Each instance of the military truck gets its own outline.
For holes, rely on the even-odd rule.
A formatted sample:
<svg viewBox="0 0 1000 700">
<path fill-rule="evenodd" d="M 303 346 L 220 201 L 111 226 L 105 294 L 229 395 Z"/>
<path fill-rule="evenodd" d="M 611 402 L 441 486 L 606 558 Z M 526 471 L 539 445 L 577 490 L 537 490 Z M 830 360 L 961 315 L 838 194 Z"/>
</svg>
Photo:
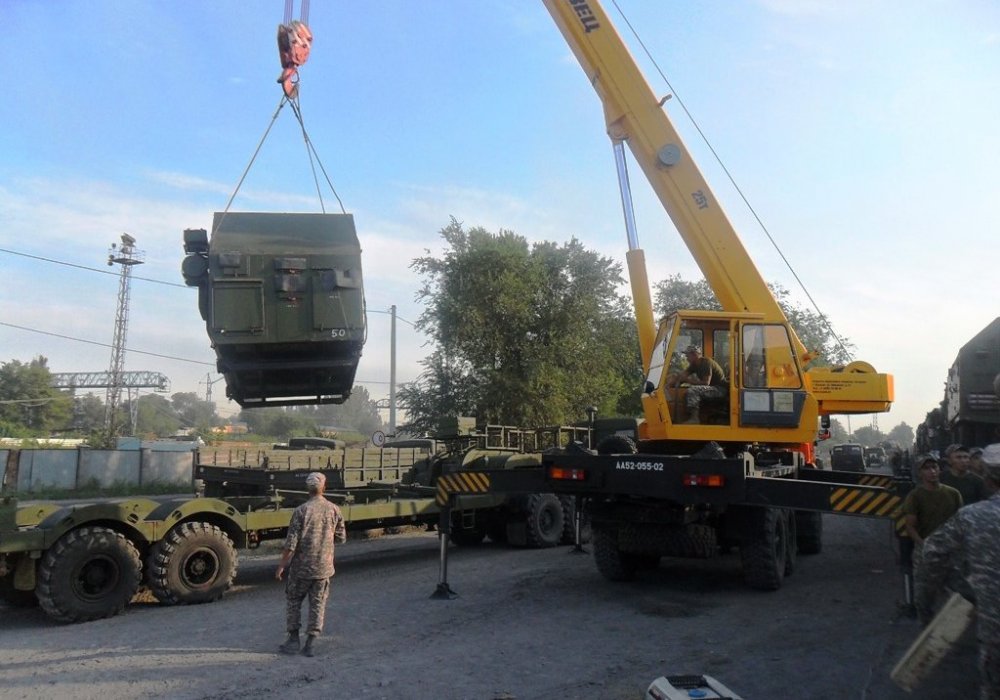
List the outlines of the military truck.
<svg viewBox="0 0 1000 700">
<path fill-rule="evenodd" d="M 306 499 L 305 477 L 313 470 L 327 475 L 327 497 L 340 505 L 350 531 L 413 525 L 432 527 L 443 524 L 437 484 L 443 478 L 467 477 L 473 481 L 480 470 L 538 468 L 541 451 L 589 437 L 586 428 L 572 427 L 531 431 L 502 426 L 485 426 L 431 440 L 389 442 L 380 449 L 272 450 L 204 448 L 198 452 L 194 475 L 200 490 L 199 495 L 97 499 L 89 502 L 19 502 L 7 495 L 0 500 L 0 599 L 12 605 L 40 605 L 52 619 L 62 622 L 80 622 L 112 616 L 124 609 L 144 585 L 162 605 L 210 602 L 220 598 L 231 585 L 238 568 L 238 550 L 256 548 L 264 541 L 284 538 L 294 508 Z M 575 500 L 546 493 L 507 495 L 482 492 L 460 496 L 446 512 L 450 540 L 457 545 L 476 544 L 486 539 L 534 547 L 552 547 L 574 535 Z M 3 493 L 12 491 L 11 469 L 4 471 Z"/>
<path fill-rule="evenodd" d="M 981 446 L 1000 441 L 1000 357 L 1000 316 L 986 326 L 961 347 L 947 375 L 944 396 L 939 406 L 928 412 L 924 421 L 916 429 L 916 449 L 921 452 L 943 452 L 948 445 L 956 443 L 972 446 Z"/>
</svg>

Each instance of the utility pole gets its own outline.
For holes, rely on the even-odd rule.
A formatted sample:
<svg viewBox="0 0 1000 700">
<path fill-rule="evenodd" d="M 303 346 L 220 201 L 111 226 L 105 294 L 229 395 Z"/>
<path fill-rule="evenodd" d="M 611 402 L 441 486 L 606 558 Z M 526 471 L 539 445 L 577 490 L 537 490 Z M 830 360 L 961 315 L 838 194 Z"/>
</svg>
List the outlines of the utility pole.
<svg viewBox="0 0 1000 700">
<path fill-rule="evenodd" d="M 206 373 L 206 381 L 198 383 L 206 385 L 206 389 L 205 402 L 212 402 L 212 386 L 217 382 L 225 377 L 220 376 L 214 380 L 211 379 L 210 373 Z"/>
<path fill-rule="evenodd" d="M 113 243 L 110 249 L 107 262 L 108 266 L 121 265 L 119 290 L 111 359 L 109 369 L 109 382 L 106 398 L 105 430 L 109 442 L 113 441 L 117 434 L 117 410 L 121 394 L 128 319 L 131 271 L 134 266 L 142 263 L 142 254 L 135 249 L 135 239 L 127 233 L 122 233 L 120 245 Z"/>
<path fill-rule="evenodd" d="M 390 384 L 389 407 L 389 435 L 393 437 L 396 435 L 396 306 L 392 304 L 390 308 L 391 318 L 390 365 Z"/>
</svg>

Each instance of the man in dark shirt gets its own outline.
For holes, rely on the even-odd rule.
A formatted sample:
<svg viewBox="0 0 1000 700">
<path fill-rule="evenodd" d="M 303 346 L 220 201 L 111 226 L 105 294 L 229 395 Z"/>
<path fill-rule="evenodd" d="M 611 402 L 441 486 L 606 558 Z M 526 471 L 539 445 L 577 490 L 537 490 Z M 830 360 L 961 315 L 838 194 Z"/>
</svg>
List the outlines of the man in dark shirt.
<svg viewBox="0 0 1000 700">
<path fill-rule="evenodd" d="M 689 365 L 678 377 L 678 384 L 687 383 L 686 404 L 689 418 L 684 423 L 699 423 L 699 409 L 701 402 L 704 398 L 722 398 L 726 396 L 728 387 L 724 370 L 714 359 L 702 356 L 700 347 L 696 345 L 691 345 L 684 351 Z"/>
<path fill-rule="evenodd" d="M 305 482 L 311 497 L 294 511 L 289 527 L 282 555 L 275 576 L 280 581 L 287 568 L 289 574 L 286 583 L 286 618 L 288 638 L 280 647 L 282 653 L 295 654 L 300 648 L 299 635 L 302 602 L 308 595 L 309 603 L 307 637 L 301 653 L 306 656 L 314 656 L 313 642 L 322 631 L 331 578 L 334 573 L 334 543 L 346 542 L 345 522 L 339 508 L 324 497 L 326 476 L 319 472 L 311 472 Z"/>
<path fill-rule="evenodd" d="M 962 495 L 964 504 L 967 505 L 987 498 L 989 494 L 982 478 L 976 474 L 970 471 L 970 455 L 968 449 L 962 445 L 952 444 L 946 450 L 945 455 L 948 462 L 948 470 L 941 475 L 940 482 L 958 490 Z"/>
</svg>

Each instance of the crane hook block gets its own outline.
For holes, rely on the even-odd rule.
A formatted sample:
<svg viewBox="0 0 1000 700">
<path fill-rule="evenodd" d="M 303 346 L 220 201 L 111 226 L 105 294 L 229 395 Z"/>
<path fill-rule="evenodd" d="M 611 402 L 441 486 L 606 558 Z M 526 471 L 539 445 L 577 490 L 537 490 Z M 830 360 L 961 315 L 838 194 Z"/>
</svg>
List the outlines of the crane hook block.
<svg viewBox="0 0 1000 700">
<path fill-rule="evenodd" d="M 278 25 L 277 40 L 280 60 L 282 67 L 282 72 L 277 81 L 281 84 L 286 97 L 293 99 L 297 94 L 297 78 L 298 68 L 308 60 L 313 36 L 307 25 L 301 21 L 295 20 L 287 24 Z"/>
</svg>

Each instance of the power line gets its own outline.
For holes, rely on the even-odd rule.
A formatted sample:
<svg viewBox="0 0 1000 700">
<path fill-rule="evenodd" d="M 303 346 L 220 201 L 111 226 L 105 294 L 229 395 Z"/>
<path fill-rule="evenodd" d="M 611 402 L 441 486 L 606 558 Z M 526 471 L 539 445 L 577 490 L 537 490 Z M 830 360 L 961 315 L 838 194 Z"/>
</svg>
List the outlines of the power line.
<svg viewBox="0 0 1000 700">
<path fill-rule="evenodd" d="M 35 255 L 3 248 L 0 248 L 0 252 L 32 259 L 79 269 L 95 272 L 106 275 L 119 276 L 118 273 L 106 270 L 58 260 Z M 187 289 L 187 285 L 183 284 L 148 278 L 137 276 L 132 276 L 132 279 L 170 286 L 179 287 Z"/>
<path fill-rule="evenodd" d="M 0 321 L 0 326 L 4 326 L 17 329 L 41 334 L 107 348 L 112 348 L 110 344 L 54 333 L 37 329 Z M 215 363 L 196 360 L 146 351 L 133 349 L 129 348 L 128 352 L 179 361 L 210 366 L 214 367 Z"/>
</svg>

